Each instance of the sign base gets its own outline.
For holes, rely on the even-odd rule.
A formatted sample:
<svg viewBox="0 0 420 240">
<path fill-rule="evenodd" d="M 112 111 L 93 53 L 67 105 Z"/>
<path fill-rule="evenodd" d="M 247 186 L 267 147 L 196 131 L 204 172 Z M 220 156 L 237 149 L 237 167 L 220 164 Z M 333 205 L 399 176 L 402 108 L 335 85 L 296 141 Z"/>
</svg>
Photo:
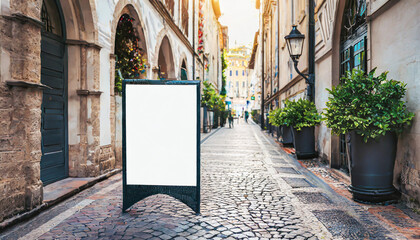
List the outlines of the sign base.
<svg viewBox="0 0 420 240">
<path fill-rule="evenodd" d="M 200 210 L 199 202 L 200 204 L 199 195 L 199 189 L 194 186 L 159 186 L 137 185 L 125 185 L 123 191 L 123 211 L 125 211 L 133 205 L 139 201 L 156 194 L 165 194 L 175 198 L 179 200 L 185 204 L 198 214 Z"/>
</svg>

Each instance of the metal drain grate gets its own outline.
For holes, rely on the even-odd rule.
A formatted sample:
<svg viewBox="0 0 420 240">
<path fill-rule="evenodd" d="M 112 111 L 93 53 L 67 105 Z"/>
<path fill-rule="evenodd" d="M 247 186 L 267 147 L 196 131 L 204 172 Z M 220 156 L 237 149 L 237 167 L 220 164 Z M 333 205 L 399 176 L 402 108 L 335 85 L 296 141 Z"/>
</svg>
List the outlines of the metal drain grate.
<svg viewBox="0 0 420 240">
<path fill-rule="evenodd" d="M 309 183 L 306 179 L 300 178 L 282 178 L 293 188 L 310 187 L 315 187 Z"/>
<path fill-rule="evenodd" d="M 306 204 L 317 203 L 321 203 L 328 204 L 332 203 L 324 194 L 316 192 L 295 192 L 294 194 L 301 202 Z"/>
<path fill-rule="evenodd" d="M 278 173 L 296 174 L 299 174 L 294 168 L 290 167 L 277 167 L 275 168 Z"/>
</svg>

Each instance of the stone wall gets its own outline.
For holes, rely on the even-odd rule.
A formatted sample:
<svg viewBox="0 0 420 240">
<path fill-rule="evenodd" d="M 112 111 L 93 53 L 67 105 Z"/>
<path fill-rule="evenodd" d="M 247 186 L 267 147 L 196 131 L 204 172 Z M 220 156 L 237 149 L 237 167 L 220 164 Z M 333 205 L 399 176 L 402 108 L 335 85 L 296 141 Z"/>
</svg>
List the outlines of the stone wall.
<svg viewBox="0 0 420 240">
<path fill-rule="evenodd" d="M 118 95 L 116 95 L 114 99 L 115 99 L 115 134 L 115 154 L 116 162 L 118 166 L 122 166 L 122 97 Z"/>
<path fill-rule="evenodd" d="M 69 59 L 69 69 L 78 73 L 75 77 L 77 79 L 69 79 L 69 82 L 79 79 L 76 84 L 69 83 L 73 86 L 69 90 L 69 99 L 78 99 L 71 104 L 77 105 L 73 114 L 78 116 L 75 120 L 79 122 L 76 124 L 69 123 L 69 131 L 77 132 L 78 139 L 69 143 L 69 176 L 74 177 L 92 177 L 97 176 L 115 168 L 115 159 L 113 151 L 109 152 L 112 144 L 102 145 L 100 141 L 101 137 L 100 127 L 102 122 L 100 117 L 101 111 L 101 101 L 105 100 L 98 94 L 80 94 L 76 92 L 80 89 L 92 92 L 99 92 L 100 86 L 100 47 L 96 46 L 88 46 L 81 43 L 68 49 L 77 52 L 81 51 L 79 55 L 70 53 L 69 55 L 80 56 L 78 60 L 80 63 L 80 71 L 70 63 L 72 59 Z M 107 107 L 111 109 L 103 109 L 103 111 L 112 112 L 111 103 Z M 107 117 L 110 118 L 111 114 Z"/>
<path fill-rule="evenodd" d="M 28 84 L 41 84 L 41 28 L 40 15 L 42 0 L 32 1 L 9 0 L 2 1 L 0 23 L 0 176 L 0 222 L 7 218 L 22 212 L 30 210 L 42 203 L 43 195 L 43 185 L 40 179 L 41 143 L 41 117 L 42 89 L 29 87 Z M 66 6 L 63 10 L 67 28 L 67 36 L 72 38 L 67 47 L 68 58 L 69 134 L 69 175 L 76 177 L 92 177 L 97 176 L 115 168 L 114 145 L 108 144 L 101 146 L 100 141 L 100 119 L 101 103 L 100 94 L 79 95 L 78 90 L 98 91 L 100 86 L 100 45 L 81 39 L 74 39 L 75 36 L 83 37 L 92 35 L 96 30 L 98 26 L 92 27 L 91 23 L 81 23 L 85 27 L 80 27 L 79 19 L 91 19 L 86 14 L 96 15 L 94 12 L 77 12 L 81 9 L 70 9 L 69 6 L 77 8 L 67 0 L 61 2 Z M 22 81 L 28 83 L 24 86 L 12 86 L 6 83 L 11 81 Z M 77 17 L 73 14 L 83 14 L 81 18 Z M 113 107 L 110 103 L 108 108 Z"/>
<path fill-rule="evenodd" d="M 372 58 L 372 67 L 377 67 L 377 74 L 385 71 L 389 71 L 388 77 L 406 83 L 407 87 L 406 99 L 408 109 L 416 114 L 411 126 L 406 129 L 404 133 L 399 136 L 396 161 L 394 175 L 394 185 L 403 193 L 403 198 L 409 202 L 414 206 L 420 207 L 420 96 L 420 79 L 419 75 L 420 63 L 420 58 L 419 51 L 420 43 L 419 39 L 420 25 L 416 19 L 420 10 L 420 2 L 415 0 L 407 0 L 388 5 L 388 9 L 372 20 L 370 27 Z"/>
<path fill-rule="evenodd" d="M 41 138 L 41 112 L 42 90 L 35 88 L 13 87 L 7 86 L 6 81 L 24 81 L 30 83 L 40 83 L 40 26 L 37 22 L 40 9 L 40 1 L 31 2 L 25 1 L 10 1 L 2 4 L 0 23 L 0 61 L 1 65 L 0 74 L 0 221 L 7 217 L 11 216 L 23 211 L 29 210 L 40 204 L 42 200 L 42 183 L 40 179 Z"/>
</svg>

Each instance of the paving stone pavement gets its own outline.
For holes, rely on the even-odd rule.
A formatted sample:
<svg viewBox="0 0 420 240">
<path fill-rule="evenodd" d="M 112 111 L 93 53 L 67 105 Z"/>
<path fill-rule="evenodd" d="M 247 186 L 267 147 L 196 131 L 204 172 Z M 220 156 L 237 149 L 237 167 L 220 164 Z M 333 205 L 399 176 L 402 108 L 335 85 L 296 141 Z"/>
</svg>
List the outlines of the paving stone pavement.
<svg viewBox="0 0 420 240">
<path fill-rule="evenodd" d="M 222 239 L 405 239 L 380 223 L 364 209 L 326 190 L 299 168 L 294 159 L 283 152 L 259 130 L 258 126 L 241 122 L 232 129 L 224 128 L 215 133 L 202 144 L 201 154 L 201 214 L 197 215 L 185 205 L 175 199 L 165 195 L 155 195 L 137 203 L 126 213 L 121 212 L 122 198 L 121 173 L 104 181 L 28 221 L 12 228 L 0 235 L 0 239 Z"/>
</svg>

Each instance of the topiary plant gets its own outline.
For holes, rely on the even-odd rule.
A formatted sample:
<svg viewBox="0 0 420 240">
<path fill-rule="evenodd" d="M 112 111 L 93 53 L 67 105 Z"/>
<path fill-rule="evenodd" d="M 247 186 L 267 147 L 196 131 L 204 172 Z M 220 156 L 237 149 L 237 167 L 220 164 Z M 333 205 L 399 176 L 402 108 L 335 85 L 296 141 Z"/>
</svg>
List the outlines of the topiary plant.
<svg viewBox="0 0 420 240">
<path fill-rule="evenodd" d="M 406 84 L 395 80 L 387 79 L 387 71 L 375 77 L 375 68 L 367 74 L 361 70 L 354 69 L 348 73 L 341 79 L 342 83 L 337 86 L 326 90 L 331 94 L 324 110 L 324 119 L 328 127 L 336 134 L 345 134 L 353 131 L 362 136 L 366 143 L 369 138 L 375 139 L 391 131 L 398 133 L 402 132 L 404 127 L 409 125 L 415 114 L 408 112 L 404 101 L 402 99 L 406 91 Z"/>
</svg>

